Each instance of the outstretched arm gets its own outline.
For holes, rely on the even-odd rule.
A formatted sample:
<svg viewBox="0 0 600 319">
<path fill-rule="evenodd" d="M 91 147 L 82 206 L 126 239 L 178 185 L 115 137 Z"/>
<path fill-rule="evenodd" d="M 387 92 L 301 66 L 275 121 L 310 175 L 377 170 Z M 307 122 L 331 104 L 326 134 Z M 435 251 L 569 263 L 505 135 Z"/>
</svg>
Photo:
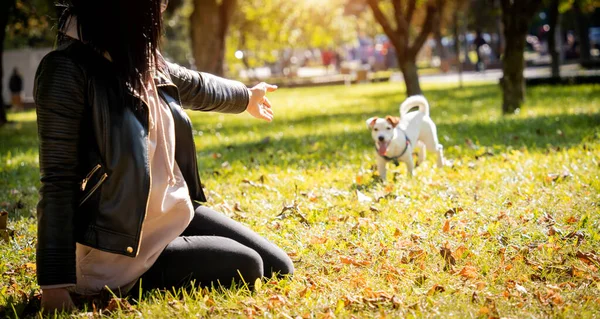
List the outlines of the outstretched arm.
<svg viewBox="0 0 600 319">
<path fill-rule="evenodd" d="M 172 63 L 166 62 L 169 74 L 174 84 L 178 87 L 183 108 L 189 108 L 193 110 L 227 113 L 240 113 L 246 110 L 250 99 L 250 93 L 246 86 L 240 82 L 226 79 L 206 73 L 191 70 Z"/>
</svg>

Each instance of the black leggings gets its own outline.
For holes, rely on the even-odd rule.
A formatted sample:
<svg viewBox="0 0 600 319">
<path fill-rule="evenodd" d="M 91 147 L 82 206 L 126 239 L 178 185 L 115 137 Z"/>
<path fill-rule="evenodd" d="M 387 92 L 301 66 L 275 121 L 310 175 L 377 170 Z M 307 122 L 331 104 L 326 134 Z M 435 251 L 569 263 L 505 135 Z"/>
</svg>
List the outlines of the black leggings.
<svg viewBox="0 0 600 319">
<path fill-rule="evenodd" d="M 291 260 L 283 250 L 243 225 L 209 208 L 201 206 L 195 210 L 194 218 L 181 236 L 172 241 L 161 254 L 155 263 L 147 272 L 142 275 L 138 284 L 144 290 L 189 287 L 192 282 L 201 287 L 207 287 L 219 285 L 228 287 L 234 284 L 248 283 L 251 287 L 257 278 L 271 277 L 273 273 L 280 275 L 293 274 L 294 268 Z"/>
</svg>

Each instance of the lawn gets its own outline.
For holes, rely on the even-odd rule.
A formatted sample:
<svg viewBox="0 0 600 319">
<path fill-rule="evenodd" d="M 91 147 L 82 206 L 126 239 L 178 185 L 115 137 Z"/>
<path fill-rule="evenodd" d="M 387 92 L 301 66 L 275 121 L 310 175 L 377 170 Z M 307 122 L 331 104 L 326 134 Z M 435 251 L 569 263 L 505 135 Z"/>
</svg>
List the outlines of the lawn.
<svg viewBox="0 0 600 319">
<path fill-rule="evenodd" d="M 348 317 L 598 317 L 600 307 L 600 86 L 541 86 L 528 89 L 525 108 L 517 115 L 503 117 L 500 113 L 500 91 L 496 85 L 474 85 L 459 89 L 448 86 L 424 86 L 449 165 L 438 170 L 431 155 L 410 180 L 403 165 L 391 168 L 385 184 L 377 182 L 374 148 L 364 121 L 374 115 L 396 114 L 404 94 L 395 83 L 280 90 L 270 95 L 277 117 L 271 125 L 243 115 L 230 115 L 190 113 L 194 125 L 201 172 L 211 206 L 244 223 L 282 247 L 295 260 L 296 272 L 293 278 L 281 280 L 270 279 L 250 290 L 246 288 L 161 292 L 125 300 L 114 299 L 109 306 L 84 304 L 85 318 L 97 315 L 134 318 L 248 317 L 321 318 Z M 9 212 L 9 227 L 16 232 L 9 242 L 0 242 L 0 316 L 33 315 L 39 306 L 39 290 L 35 278 L 35 210 L 39 180 L 35 115 L 34 111 L 9 115 L 15 123 L 0 129 L 0 207 Z"/>
</svg>

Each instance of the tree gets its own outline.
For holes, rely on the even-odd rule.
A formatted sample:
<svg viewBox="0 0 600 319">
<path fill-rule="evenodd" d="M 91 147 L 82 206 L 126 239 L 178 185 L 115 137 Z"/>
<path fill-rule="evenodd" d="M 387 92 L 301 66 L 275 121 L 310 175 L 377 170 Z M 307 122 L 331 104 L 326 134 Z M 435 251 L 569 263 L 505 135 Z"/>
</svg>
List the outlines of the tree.
<svg viewBox="0 0 600 319">
<path fill-rule="evenodd" d="M 192 51 L 196 66 L 198 70 L 219 75 L 224 75 L 225 57 L 225 41 L 232 15 L 236 6 L 236 0 L 193 0 L 194 8 L 190 18 L 190 31 Z"/>
<path fill-rule="evenodd" d="M 575 15 L 577 33 L 580 41 L 580 63 L 585 66 L 591 62 L 591 55 L 590 53 L 591 47 L 589 34 L 590 22 L 589 14 L 598 8 L 600 8 L 600 3 L 596 0 L 570 0 L 564 7 L 570 5 Z"/>
<path fill-rule="evenodd" d="M 392 23 L 380 7 L 380 0 L 367 0 L 375 18 L 380 25 L 392 44 L 396 50 L 398 63 L 405 80 L 406 90 L 408 96 L 422 93 L 419 82 L 416 62 L 416 58 L 418 53 L 432 31 L 437 29 L 436 24 L 440 22 L 440 15 L 446 3 L 446 0 L 429 0 L 423 5 L 419 5 L 421 1 L 413 0 L 391 0 L 392 9 L 393 14 Z M 411 35 L 416 32 L 413 19 L 419 7 L 424 7 L 425 11 L 425 15 L 420 30 L 411 42 Z"/>
<path fill-rule="evenodd" d="M 2 61 L 4 46 L 4 42 L 6 34 L 6 27 L 8 23 L 9 13 L 15 5 L 15 0 L 9 1 L 1 1 L 0 4 L 0 79 L 2 79 L 4 75 L 3 70 L 3 65 Z M 4 100 L 1 87 L 0 90 L 0 127 L 7 122 Z"/>
<path fill-rule="evenodd" d="M 513 113 L 521 107 L 525 97 L 525 81 L 523 72 L 525 64 L 524 58 L 525 42 L 529 24 L 541 3 L 539 0 L 521 0 L 517 1 L 509 0 L 501 0 L 502 17 L 506 45 L 503 57 L 503 76 L 500 81 L 503 92 L 503 102 L 502 109 L 504 114 Z"/>
<path fill-rule="evenodd" d="M 560 54 L 558 50 L 556 41 L 556 37 L 561 35 L 556 33 L 559 22 L 560 14 L 559 10 L 560 0 L 550 0 L 548 8 L 548 22 L 549 26 L 548 37 L 548 48 L 551 58 L 551 76 L 554 78 L 560 78 Z"/>
<path fill-rule="evenodd" d="M 351 19 L 343 15 L 343 0 L 331 0 L 324 3 L 309 1 L 296 2 L 285 0 L 248 0 L 239 4 L 233 17 L 227 41 L 227 53 L 226 60 L 229 66 L 243 65 L 247 70 L 267 64 L 277 64 L 279 71 L 288 66 L 292 51 L 297 49 L 318 48 L 324 48 L 338 46 L 356 37 Z M 242 51 L 243 55 L 235 57 L 235 51 Z"/>
<path fill-rule="evenodd" d="M 2 57 L 5 48 L 33 47 L 46 46 L 51 45 L 53 41 L 55 31 L 50 28 L 52 18 L 56 15 L 53 0 L 0 0 L 0 79 L 3 78 L 4 73 Z M 4 98 L 0 89 L 0 126 L 6 121 Z"/>
</svg>

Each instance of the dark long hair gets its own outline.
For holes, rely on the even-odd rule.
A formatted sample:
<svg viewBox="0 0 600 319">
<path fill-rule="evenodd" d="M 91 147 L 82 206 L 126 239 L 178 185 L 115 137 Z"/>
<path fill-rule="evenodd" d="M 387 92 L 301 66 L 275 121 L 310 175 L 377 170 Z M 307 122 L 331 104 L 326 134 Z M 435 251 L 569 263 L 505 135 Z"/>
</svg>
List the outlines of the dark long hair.
<svg viewBox="0 0 600 319">
<path fill-rule="evenodd" d="M 63 28 L 71 15 L 77 17 L 78 29 L 78 35 L 81 41 L 91 46 L 100 53 L 108 53 L 112 62 L 120 77 L 132 88 L 141 93 L 142 84 L 147 82 L 151 75 L 149 71 L 158 61 L 157 53 L 162 29 L 161 20 L 161 0 L 66 0 L 59 24 L 59 28 Z"/>
</svg>

